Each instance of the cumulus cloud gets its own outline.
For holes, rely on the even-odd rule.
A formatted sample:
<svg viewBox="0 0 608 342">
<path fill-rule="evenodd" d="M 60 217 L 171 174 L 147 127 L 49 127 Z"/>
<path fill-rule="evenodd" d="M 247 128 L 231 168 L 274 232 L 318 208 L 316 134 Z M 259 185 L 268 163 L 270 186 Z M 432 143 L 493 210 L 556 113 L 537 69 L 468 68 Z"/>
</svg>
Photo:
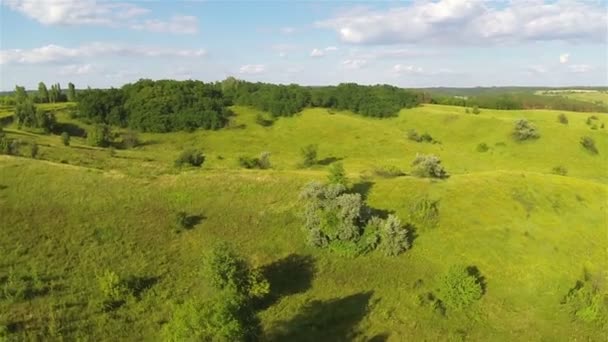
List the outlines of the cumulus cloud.
<svg viewBox="0 0 608 342">
<path fill-rule="evenodd" d="M 347 59 L 342 61 L 342 66 L 346 69 L 360 69 L 366 66 L 367 65 L 367 61 L 363 59 Z"/>
<path fill-rule="evenodd" d="M 338 49 L 337 47 L 333 46 L 329 46 L 324 49 L 324 50 L 329 52 L 330 51 L 337 51 Z"/>
<path fill-rule="evenodd" d="M 403 7 L 396 7 L 385 10 L 373 10 L 366 8 L 360 8 L 344 12 L 332 18 L 314 23 L 317 27 L 334 29 L 342 41 L 355 44 L 387 44 L 428 42 L 457 44 L 466 43 L 476 44 L 509 41 L 549 41 L 556 40 L 605 42 L 607 33 L 606 24 L 608 17 L 604 6 L 598 2 L 560 0 L 556 2 L 532 1 L 515 1 L 506 3 L 500 7 L 494 7 L 481 1 L 441 0 L 436 2 L 424 1 L 417 1 Z"/>
<path fill-rule="evenodd" d="M 61 68 L 59 72 L 60 75 L 84 75 L 92 73 L 94 71 L 94 67 L 90 64 L 84 64 L 80 65 L 78 64 L 74 64 L 72 65 L 68 65 Z"/>
<path fill-rule="evenodd" d="M 310 56 L 311 57 L 323 57 L 325 55 L 324 51 L 316 48 L 315 48 L 311 51 Z"/>
<path fill-rule="evenodd" d="M 295 28 L 291 27 L 282 27 L 280 30 L 281 33 L 284 34 L 291 34 L 295 32 L 296 30 Z"/>
<path fill-rule="evenodd" d="M 393 66 L 393 72 L 400 74 L 403 73 L 413 74 L 414 73 L 423 73 L 424 70 L 420 67 L 418 67 L 411 65 L 407 65 L 397 64 Z"/>
<path fill-rule="evenodd" d="M 5 0 L 1 3 L 11 9 L 45 25 L 62 25 L 71 26 L 82 25 L 116 27 L 128 27 L 138 30 L 147 30 L 153 32 L 163 32 L 181 34 L 189 34 L 198 32 L 198 19 L 191 16 L 175 16 L 166 21 L 155 19 L 143 19 L 142 17 L 150 13 L 148 9 L 131 3 L 89 0 Z"/>
<path fill-rule="evenodd" d="M 203 49 L 177 49 L 126 45 L 111 43 L 103 43 L 97 42 L 73 48 L 65 47 L 53 44 L 47 45 L 39 48 L 27 49 L 14 49 L 0 50 L 0 64 L 37 64 L 60 63 L 68 63 L 81 58 L 92 57 L 116 56 L 121 57 L 178 57 L 191 58 L 204 57 L 207 52 Z"/>
<path fill-rule="evenodd" d="M 154 32 L 163 32 L 179 34 L 194 34 L 198 32 L 198 19 L 193 16 L 185 16 L 178 15 L 171 17 L 168 21 L 164 21 L 155 19 L 145 20 L 144 22 L 132 25 L 131 28 L 138 30 L 144 30 Z"/>
<path fill-rule="evenodd" d="M 258 74 L 262 73 L 266 71 L 266 66 L 262 64 L 247 64 L 240 67 L 239 72 L 239 73 L 244 74 Z"/>
<path fill-rule="evenodd" d="M 592 70 L 592 68 L 590 65 L 584 64 L 574 64 L 568 66 L 568 70 L 573 73 L 586 73 Z"/>
<path fill-rule="evenodd" d="M 568 63 L 570 55 L 569 53 L 564 53 L 560 55 L 559 58 L 560 63 L 563 64 Z"/>
</svg>

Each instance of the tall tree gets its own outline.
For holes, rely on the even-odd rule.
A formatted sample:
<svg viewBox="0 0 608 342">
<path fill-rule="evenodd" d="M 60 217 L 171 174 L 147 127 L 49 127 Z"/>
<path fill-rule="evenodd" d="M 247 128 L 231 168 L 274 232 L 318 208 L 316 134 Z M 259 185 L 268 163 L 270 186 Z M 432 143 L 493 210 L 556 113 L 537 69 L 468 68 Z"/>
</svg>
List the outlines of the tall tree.
<svg viewBox="0 0 608 342">
<path fill-rule="evenodd" d="M 75 87 L 73 83 L 69 82 L 68 85 L 67 100 L 71 102 L 75 101 L 76 97 Z"/>
<path fill-rule="evenodd" d="M 38 94 L 39 102 L 44 103 L 48 103 L 49 101 L 49 95 L 48 90 L 44 82 L 40 82 L 38 86 Z"/>
<path fill-rule="evenodd" d="M 15 89 L 15 100 L 17 104 L 25 102 L 28 98 L 28 95 L 24 87 L 20 86 L 16 86 Z"/>
</svg>

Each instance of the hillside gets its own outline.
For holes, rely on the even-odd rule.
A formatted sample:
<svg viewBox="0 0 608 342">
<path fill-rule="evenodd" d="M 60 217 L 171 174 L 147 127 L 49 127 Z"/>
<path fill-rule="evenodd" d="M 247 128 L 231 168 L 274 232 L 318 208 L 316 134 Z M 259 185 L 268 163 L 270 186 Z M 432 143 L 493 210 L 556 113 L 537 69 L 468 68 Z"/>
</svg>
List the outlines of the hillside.
<svg viewBox="0 0 608 342">
<path fill-rule="evenodd" d="M 427 105 L 401 111 L 397 118 L 375 119 L 327 109 L 306 109 L 294 117 L 278 119 L 267 128 L 256 123 L 258 111 L 245 107 L 232 107 L 236 115 L 225 130 L 139 134 L 141 147 L 114 150 L 87 146 L 84 138 L 73 137 L 70 146 L 62 146 L 60 137 L 19 130 L 14 123 L 4 129 L 8 137 L 39 144 L 38 159 L 0 155 L 0 215 L 5 234 L 0 235 L 0 284 L 6 287 L 11 280 L 30 290 L 26 300 L 0 299 L 0 321 L 8 340 L 54 339 L 133 340 L 158 340 L 161 327 L 170 320 L 177 305 L 191 298 L 208 296 L 211 290 L 199 271 L 204 253 L 218 241 L 229 241 L 256 266 L 264 267 L 271 284 L 272 301 L 257 311 L 266 340 L 314 341 L 493 340 L 601 340 L 608 332 L 604 321 L 587 322 L 574 318 L 562 301 L 575 285 L 589 275 L 605 280 L 608 264 L 607 205 L 608 187 L 608 134 L 601 125 L 607 121 L 605 114 L 539 110 L 509 111 L 482 109 L 479 115 L 465 113 L 462 107 Z M 412 249 L 395 258 L 374 253 L 351 259 L 305 245 L 298 192 L 310 180 L 326 180 L 327 166 L 336 160 L 343 163 L 352 185 L 375 210 L 392 212 L 416 227 Z M 435 310 L 425 297 L 436 295 L 442 275 L 455 264 L 477 267 L 485 279 L 485 295 L 467 312 Z M 97 276 L 108 268 L 125 277 L 135 277 L 146 284 L 138 297 L 110 313 L 100 312 L 96 305 Z M 437 154 L 451 176 L 443 181 L 410 177 L 411 162 L 418 152 Z M 179 152 L 190 147 L 201 149 L 207 157 L 201 169 L 178 170 L 172 165 Z M 537 126 L 541 138 L 520 143 L 510 136 L 515 121 L 524 117 Z M 266 150 L 271 153 L 272 170 L 245 170 L 238 165 L 239 156 L 255 157 Z M 438 218 L 431 226 L 417 223 L 415 206 L 425 199 L 437 203 Z M 76 133 L 91 127 L 68 116 L 69 104 L 53 106 L 60 123 Z M 173 213 L 179 209 L 197 217 L 194 228 L 178 233 L 173 232 Z M 301 147 L 318 144 L 319 163 L 311 168 L 299 168 Z M 381 166 L 396 166 L 408 175 L 392 178 L 378 177 L 374 170 Z M 407 138 L 409 130 L 430 134 L 436 143 L 415 142 Z M 583 135 L 593 138 L 600 154 L 591 154 L 578 143 Z M 567 169 L 567 176 L 553 174 L 556 165 Z M 568 117 L 568 125 L 557 122 L 560 112 Z M 594 114 L 595 130 L 586 122 Z M 483 142 L 488 150 L 478 151 Z"/>
</svg>

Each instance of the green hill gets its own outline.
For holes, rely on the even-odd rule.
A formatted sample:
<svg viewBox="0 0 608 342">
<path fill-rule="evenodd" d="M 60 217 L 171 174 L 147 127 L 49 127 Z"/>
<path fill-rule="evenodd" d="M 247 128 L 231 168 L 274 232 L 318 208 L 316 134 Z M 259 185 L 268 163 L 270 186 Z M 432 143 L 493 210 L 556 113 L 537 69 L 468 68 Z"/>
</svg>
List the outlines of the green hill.
<svg viewBox="0 0 608 342">
<path fill-rule="evenodd" d="M 226 130 L 139 135 L 142 146 L 113 152 L 86 146 L 84 138 L 73 137 L 71 146 L 62 146 L 60 137 L 23 131 L 12 125 L 4 129 L 9 137 L 39 144 L 38 160 L 0 155 L 0 215 L 3 232 L 0 236 L 0 295 L 0 335 L 9 340 L 91 339 L 96 340 L 158 340 L 161 329 L 181 302 L 210 295 L 210 288 L 199 271 L 204 253 L 219 241 L 229 241 L 256 266 L 263 267 L 271 285 L 272 301 L 257 311 L 266 340 L 322 341 L 485 340 L 602 340 L 606 335 L 606 303 L 600 303 L 600 313 L 595 321 L 578 318 L 563 300 L 579 281 L 596 279 L 604 301 L 608 250 L 607 220 L 608 170 L 608 136 L 601 124 L 607 120 L 604 114 L 595 114 L 596 130 L 586 123 L 592 113 L 533 110 L 525 111 L 482 110 L 479 115 L 465 113 L 462 107 L 427 105 L 402 111 L 397 118 L 375 119 L 321 109 L 307 109 L 293 118 L 280 118 L 267 128 L 256 123 L 258 111 L 235 106 L 236 116 Z M 335 161 L 343 162 L 354 189 L 363 194 L 372 208 L 392 212 L 416 227 L 412 249 L 397 257 L 386 257 L 375 253 L 351 259 L 305 245 L 298 190 L 311 180 L 326 180 L 327 165 Z M 443 311 L 432 303 L 443 274 L 453 265 L 475 266 L 485 279 L 485 294 L 467 312 Z M 145 283 L 138 296 L 110 313 L 98 310 L 98 275 L 106 269 Z M 421 179 L 408 175 L 392 178 L 377 177 L 375 168 L 392 165 L 409 174 L 416 153 L 437 154 L 451 177 L 444 180 Z M 193 147 L 203 150 L 207 158 L 202 168 L 179 171 L 172 164 L 181 150 Z M 510 135 L 515 121 L 524 117 L 537 126 L 541 138 L 520 143 Z M 256 156 L 265 151 L 271 152 L 272 170 L 246 170 L 239 167 L 239 156 Z M 320 163 L 311 168 L 299 169 L 300 149 L 307 144 L 318 144 Z M 196 217 L 196 225 L 190 230 L 174 233 L 174 214 L 181 209 Z M 416 207 L 423 201 L 434 202 L 439 213 L 431 225 L 417 218 Z M 91 128 L 87 125 L 69 118 L 64 104 L 55 106 L 59 122 L 76 130 Z M 407 138 L 409 130 L 430 134 L 436 143 L 415 142 Z M 578 143 L 583 135 L 593 138 L 600 154 L 591 154 Z M 556 165 L 567 169 L 567 176 L 553 174 Z M 568 125 L 557 122 L 560 112 L 568 117 Z M 15 288 L 23 290 L 24 296 L 15 296 Z M 478 146 L 484 142 L 488 149 L 482 153 Z"/>
</svg>

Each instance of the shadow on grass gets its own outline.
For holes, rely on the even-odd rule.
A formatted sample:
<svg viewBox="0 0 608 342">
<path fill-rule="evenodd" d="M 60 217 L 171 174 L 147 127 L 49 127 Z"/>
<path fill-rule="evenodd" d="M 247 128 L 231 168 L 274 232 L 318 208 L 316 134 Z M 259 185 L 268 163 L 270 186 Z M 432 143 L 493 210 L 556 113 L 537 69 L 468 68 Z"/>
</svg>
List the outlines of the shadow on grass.
<svg viewBox="0 0 608 342">
<path fill-rule="evenodd" d="M 0 190 L 4 190 L 8 188 L 8 186 L 0 184 Z"/>
<path fill-rule="evenodd" d="M 369 302 L 374 292 L 368 292 L 360 293 L 341 298 L 337 298 L 324 301 L 319 300 L 310 302 L 304 306 L 296 316 L 289 320 L 278 323 L 269 333 L 265 340 L 272 341 L 350 341 L 359 337 L 356 327 L 369 311 L 370 307 Z M 381 336 L 376 341 L 382 341 Z"/>
<path fill-rule="evenodd" d="M 485 294 L 486 292 L 487 287 L 487 283 L 485 278 L 481 273 L 477 267 L 477 266 L 472 265 L 474 266 L 468 266 L 466 269 L 467 273 L 471 276 L 475 277 L 477 281 L 480 285 L 482 289 L 482 294 Z"/>
<path fill-rule="evenodd" d="M 154 286 L 158 282 L 160 278 L 155 276 L 150 277 L 148 276 L 138 277 L 140 276 L 131 276 L 126 281 L 126 285 L 132 293 L 137 299 L 141 299 L 142 294 L 149 289 Z"/>
<path fill-rule="evenodd" d="M 369 181 L 360 181 L 362 182 L 354 183 L 352 187 L 352 192 L 360 194 L 363 200 L 367 200 L 367 198 L 372 187 L 373 187 L 374 183 Z"/>
<path fill-rule="evenodd" d="M 59 135 L 63 133 L 63 132 L 67 132 L 70 136 L 75 137 L 85 137 L 86 135 L 86 131 L 81 127 L 75 124 L 71 123 L 66 123 L 58 122 L 53 129 L 53 133 Z"/>
<path fill-rule="evenodd" d="M 188 230 L 192 229 L 199 224 L 204 220 L 208 218 L 203 215 L 198 214 L 185 216 L 184 224 L 183 228 Z"/>
<path fill-rule="evenodd" d="M 288 256 L 263 267 L 262 272 L 270 284 L 270 294 L 258 303 L 256 303 L 256 307 L 261 310 L 269 307 L 280 300 L 284 297 L 290 295 L 305 292 L 311 287 L 316 269 L 314 259 L 310 256 L 292 254 Z"/>
<path fill-rule="evenodd" d="M 326 166 L 331 164 L 335 162 L 343 160 L 345 158 L 339 157 L 328 157 L 317 161 L 316 164 Z"/>
</svg>

